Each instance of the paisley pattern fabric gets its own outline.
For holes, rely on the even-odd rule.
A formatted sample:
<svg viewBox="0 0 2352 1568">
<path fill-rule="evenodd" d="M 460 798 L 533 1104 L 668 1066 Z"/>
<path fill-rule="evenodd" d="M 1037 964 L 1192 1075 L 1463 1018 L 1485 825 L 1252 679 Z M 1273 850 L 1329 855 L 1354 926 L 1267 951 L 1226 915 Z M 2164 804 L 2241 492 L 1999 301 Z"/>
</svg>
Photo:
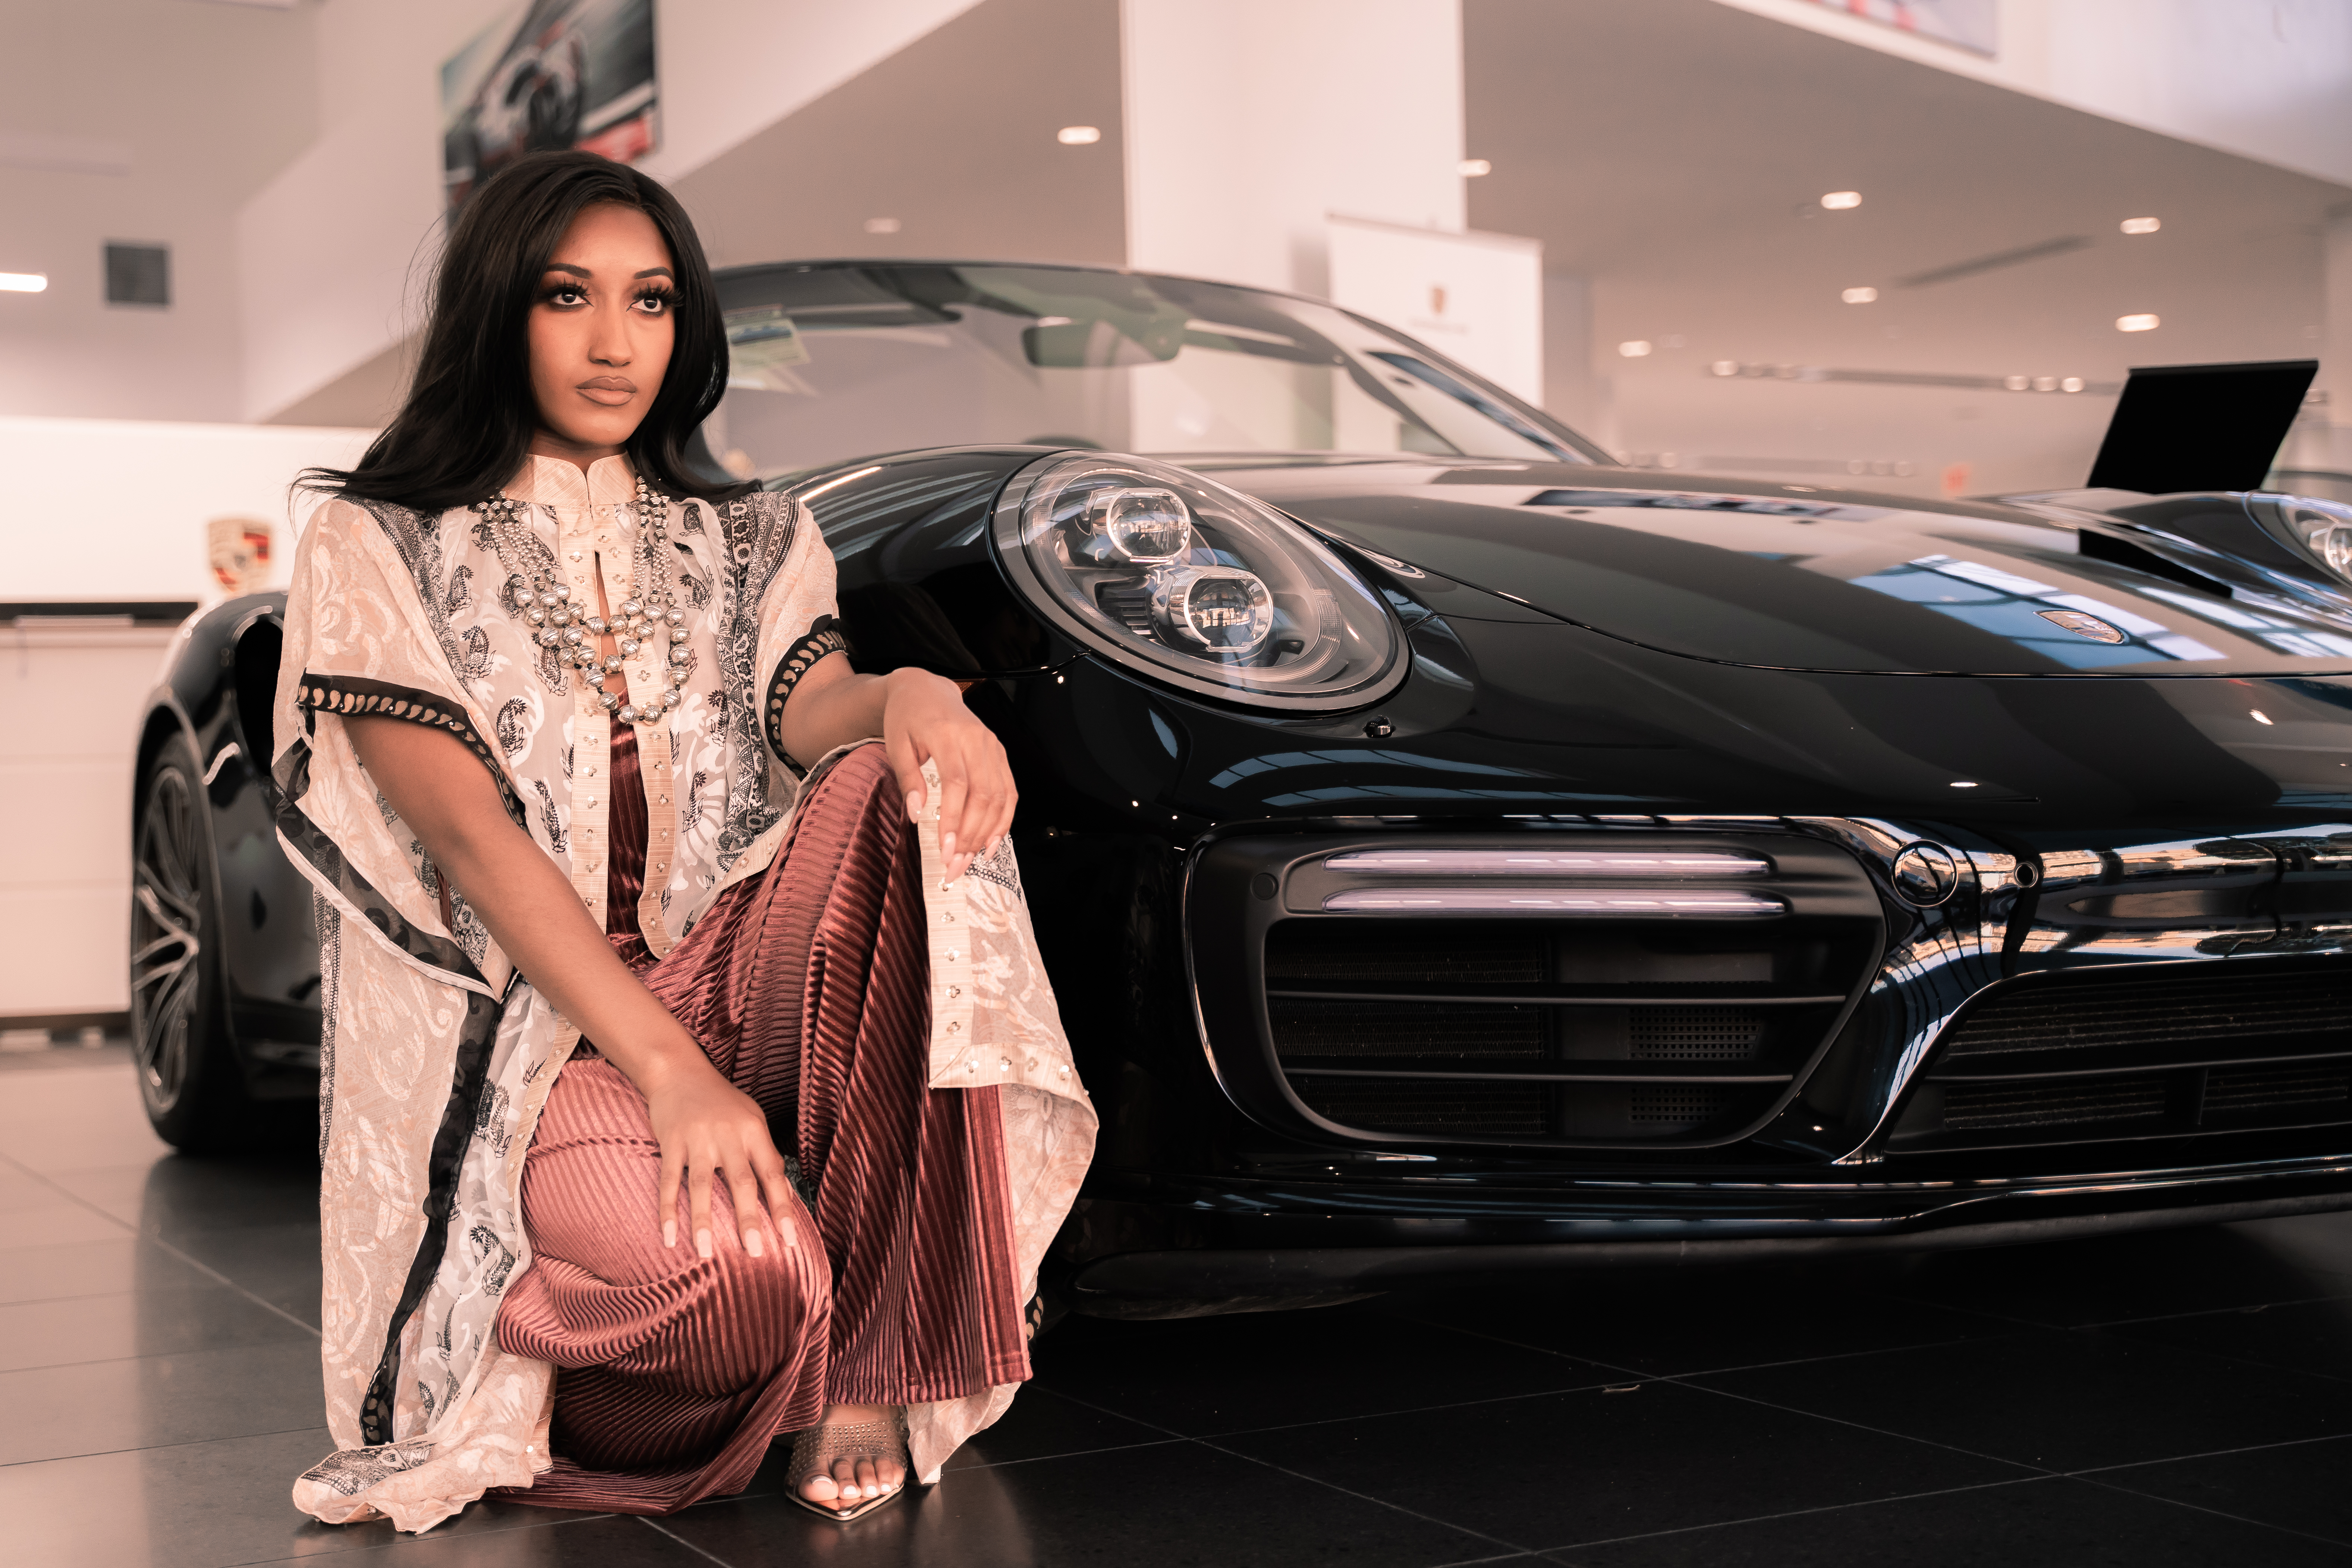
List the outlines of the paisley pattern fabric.
<svg viewBox="0 0 2352 1568">
<path fill-rule="evenodd" d="M 326 1013 L 321 1091 L 322 1363 L 334 1453 L 295 1482 L 296 1504 L 330 1523 L 383 1515 L 405 1531 L 428 1529 L 492 1487 L 528 1487 L 547 1467 L 553 1368 L 499 1350 L 493 1327 L 503 1289 L 530 1260 L 519 1195 L 523 1162 L 547 1095 L 579 1036 L 521 977 L 358 764 L 344 715 L 430 713 L 497 775 L 526 833 L 566 873 L 600 925 L 604 916 L 609 721 L 539 643 L 514 579 L 536 574 L 614 596 L 647 574 L 630 470 L 616 458 L 590 468 L 534 458 L 507 488 L 530 531 L 501 533 L 467 508 L 433 517 L 398 507 L 333 500 L 317 510 L 298 547 L 276 711 L 281 844 L 317 892 Z M 787 497 L 758 492 L 729 502 L 672 505 L 667 527 L 690 666 L 686 705 L 637 742 L 661 762 L 646 826 L 648 883 L 639 916 L 656 952 L 678 941 L 727 888 L 766 868 L 788 828 L 802 771 L 771 744 L 761 716 L 772 682 L 832 620 L 835 565 L 822 538 Z M 1036 950 L 1008 843 L 972 874 L 946 884 L 934 820 L 920 825 L 930 976 L 932 1087 L 1000 1086 L 1019 1275 L 1025 1291 L 1090 1159 L 1095 1128 Z M 916 1468 L 925 1478 L 1011 1402 L 1012 1385 L 908 1412 Z M 660 671 L 627 668 L 632 691 Z"/>
</svg>

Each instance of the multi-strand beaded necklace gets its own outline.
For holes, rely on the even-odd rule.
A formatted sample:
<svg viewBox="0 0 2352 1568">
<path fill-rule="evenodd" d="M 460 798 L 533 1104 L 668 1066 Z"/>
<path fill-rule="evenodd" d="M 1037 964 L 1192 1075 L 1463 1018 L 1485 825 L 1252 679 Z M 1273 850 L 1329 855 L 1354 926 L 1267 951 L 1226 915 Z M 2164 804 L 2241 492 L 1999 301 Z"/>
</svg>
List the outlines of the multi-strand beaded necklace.
<svg viewBox="0 0 2352 1568">
<path fill-rule="evenodd" d="M 667 500 L 638 477 L 635 506 L 646 546 L 633 566 L 632 594 L 611 620 L 572 604 L 571 587 L 543 574 L 517 574 L 509 579 L 509 600 L 520 609 L 537 642 L 581 674 L 602 706 L 620 721 L 643 725 L 656 723 L 683 702 L 690 657 L 684 629 L 685 614 L 677 605 L 671 580 L 667 527 Z M 667 649 L 665 689 L 642 707 L 604 688 L 604 681 L 657 637 Z M 503 493 L 475 507 L 487 520 L 507 560 L 526 559 L 523 540 L 532 537 L 528 522 L 517 521 L 526 505 Z M 602 654 L 597 640 L 608 635 L 615 638 L 616 654 Z"/>
</svg>

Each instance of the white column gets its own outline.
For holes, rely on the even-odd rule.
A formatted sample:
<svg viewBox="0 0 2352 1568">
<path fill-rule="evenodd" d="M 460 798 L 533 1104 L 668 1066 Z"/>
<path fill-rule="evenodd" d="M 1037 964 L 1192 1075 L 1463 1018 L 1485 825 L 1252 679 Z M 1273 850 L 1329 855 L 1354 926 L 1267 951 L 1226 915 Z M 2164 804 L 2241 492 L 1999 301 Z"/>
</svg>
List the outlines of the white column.
<svg viewBox="0 0 2352 1568">
<path fill-rule="evenodd" d="M 1333 215 L 1459 232 L 1465 223 L 1460 0 L 1122 0 L 1129 266 L 1324 296 L 1329 288 L 1324 222 Z"/>
<path fill-rule="evenodd" d="M 2352 213 L 2336 217 L 2323 235 L 2324 310 L 2318 353 L 2320 367 L 2315 385 L 2326 392 L 2326 442 L 2313 466 L 2352 475 Z"/>
</svg>

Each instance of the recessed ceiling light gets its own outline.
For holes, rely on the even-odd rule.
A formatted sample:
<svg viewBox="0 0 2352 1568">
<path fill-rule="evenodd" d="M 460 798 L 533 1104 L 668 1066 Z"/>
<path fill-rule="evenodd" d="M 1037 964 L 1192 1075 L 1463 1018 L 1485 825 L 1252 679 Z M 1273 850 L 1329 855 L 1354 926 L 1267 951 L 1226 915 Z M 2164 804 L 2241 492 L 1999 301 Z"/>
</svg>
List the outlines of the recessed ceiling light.
<svg viewBox="0 0 2352 1568">
<path fill-rule="evenodd" d="M 1836 191 L 1825 194 L 1820 197 L 1820 205 L 1826 210 L 1845 210 L 1857 207 L 1864 202 L 1861 194 L 1854 191 Z"/>
<path fill-rule="evenodd" d="M 2032 389 L 2037 392 L 2045 393 L 2057 391 L 2060 384 L 2058 378 L 2050 376 L 2039 376 L 2032 379 Z"/>
<path fill-rule="evenodd" d="M 1479 158 L 1462 160 L 1458 165 L 1458 174 L 1466 177 L 1478 177 L 1489 174 L 1493 171 L 1490 161 Z"/>
<path fill-rule="evenodd" d="M 0 291 L 36 293 L 45 291 L 48 281 L 46 274 L 0 272 Z"/>
<path fill-rule="evenodd" d="M 1101 138 L 1101 132 L 1097 127 L 1087 125 L 1076 125 L 1061 128 L 1056 134 L 1057 142 L 1066 145 L 1082 145 L 1098 142 Z"/>
<path fill-rule="evenodd" d="M 2062 379 L 2059 384 L 2061 391 L 2069 394 L 2079 393 L 2084 390 L 2085 383 L 2082 377 L 2070 376 Z"/>
<path fill-rule="evenodd" d="M 1729 360 L 1720 360 L 1711 363 L 1709 367 L 1710 374 L 1718 377 L 1733 377 L 1738 374 L 1741 367 L 1739 362 Z"/>
<path fill-rule="evenodd" d="M 2120 225 L 2121 232 L 2127 235 L 2143 235 L 2158 232 L 2161 226 L 2160 219 L 2153 216 L 2125 218 Z"/>
<path fill-rule="evenodd" d="M 1654 345 L 1647 340 L 1633 340 L 1621 342 L 1618 346 L 1618 351 L 1622 357 L 1632 358 L 1646 357 L 1652 353 Z"/>
<path fill-rule="evenodd" d="M 1843 289 L 1841 297 L 1843 302 L 1850 304 L 1864 304 L 1874 302 L 1878 297 L 1878 291 L 1874 287 L 1862 286 Z"/>
<path fill-rule="evenodd" d="M 901 221 L 895 217 L 873 217 L 865 221 L 864 227 L 866 234 L 887 235 L 901 232 Z"/>
<path fill-rule="evenodd" d="M 2013 392 L 2021 392 L 2030 391 L 2032 384 L 2031 378 L 2021 375 L 2011 375 L 2004 378 L 2002 384 L 2006 390 Z"/>
<path fill-rule="evenodd" d="M 2158 329 L 2161 319 L 2155 313 L 2136 313 L 2119 316 L 2115 322 L 2117 331 L 2126 332 L 2147 331 Z"/>
</svg>

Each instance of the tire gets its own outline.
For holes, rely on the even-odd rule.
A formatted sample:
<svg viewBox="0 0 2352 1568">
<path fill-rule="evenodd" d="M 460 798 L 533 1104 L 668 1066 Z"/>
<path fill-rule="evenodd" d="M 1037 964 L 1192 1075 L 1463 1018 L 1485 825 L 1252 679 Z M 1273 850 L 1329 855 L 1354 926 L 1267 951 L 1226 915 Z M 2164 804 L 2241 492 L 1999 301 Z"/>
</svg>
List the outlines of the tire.
<svg viewBox="0 0 2352 1568">
<path fill-rule="evenodd" d="M 206 1152 L 232 1140 L 247 1111 L 240 1071 L 227 1036 L 221 979 L 216 887 L 200 771 L 185 741 L 175 734 L 163 744 L 146 770 L 135 828 L 129 964 L 131 1045 L 142 1108 L 158 1137 L 186 1152 Z"/>
</svg>

